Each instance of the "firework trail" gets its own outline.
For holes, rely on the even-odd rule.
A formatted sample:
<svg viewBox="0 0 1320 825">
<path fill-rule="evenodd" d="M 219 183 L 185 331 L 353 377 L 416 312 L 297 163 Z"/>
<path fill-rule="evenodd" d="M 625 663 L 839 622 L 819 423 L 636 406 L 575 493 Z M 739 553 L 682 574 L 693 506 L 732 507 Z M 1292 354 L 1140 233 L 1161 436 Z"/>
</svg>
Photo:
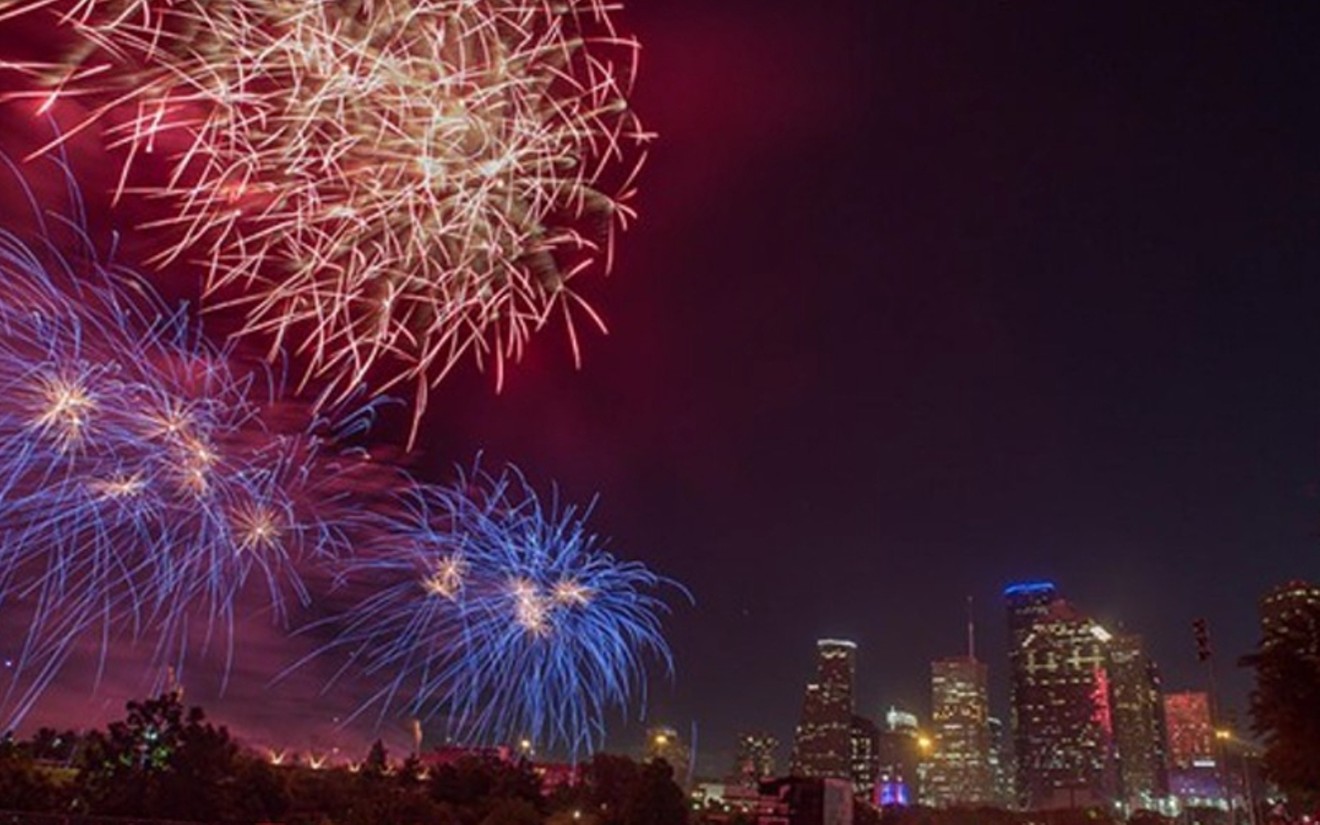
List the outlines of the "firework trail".
<svg viewBox="0 0 1320 825">
<path fill-rule="evenodd" d="M 515 469 L 492 475 L 477 469 L 449 487 L 415 483 L 392 464 L 366 461 L 339 446 L 370 431 L 375 404 L 342 418 L 312 418 L 307 407 L 283 399 L 280 376 L 202 341 L 183 311 L 169 307 L 132 273 L 106 263 L 84 231 L 77 190 L 69 180 L 70 217 L 47 215 L 34 204 L 36 241 L 0 230 L 0 608 L 28 626 L 14 675 L 0 705 L 13 726 L 33 707 L 78 645 L 148 644 L 155 662 L 182 674 L 200 642 L 224 647 L 226 668 L 233 653 L 235 608 L 257 602 L 281 620 L 287 603 L 331 590 L 319 572 L 333 569 L 343 589 L 370 588 L 373 593 L 338 615 L 331 599 L 316 608 L 339 633 L 321 653 L 351 651 L 350 664 L 375 683 L 362 706 L 447 717 L 456 736 L 468 741 L 505 741 L 514 736 L 582 752 L 602 738 L 606 714 L 644 696 L 645 667 L 651 655 L 671 663 L 658 621 L 666 606 L 650 592 L 665 582 L 640 565 L 617 561 L 585 527 L 590 512 L 539 498 Z"/>
<path fill-rule="evenodd" d="M 614 231 L 635 216 L 629 205 L 648 136 L 626 102 L 635 74 L 638 44 L 616 32 L 606 0 L 361 0 L 238 0 L 234 2 L 117 0 L 26 0 L 7 14 L 53 14 L 78 36 L 62 60 L 49 64 L 12 64 L 41 84 L 34 94 L 48 107 L 61 98 L 79 98 L 125 159 L 122 189 L 166 199 L 173 214 L 157 224 L 175 229 L 176 242 L 158 260 L 193 257 L 206 264 L 210 306 L 242 309 L 242 333 L 299 353 L 309 380 L 330 399 L 368 380 L 380 391 L 405 381 L 416 385 L 415 415 L 425 410 L 427 393 L 466 353 L 502 372 L 504 361 L 518 358 L 529 336 L 559 312 L 566 318 L 575 357 L 579 350 L 571 310 L 601 321 L 569 285 L 601 257 L 609 267 Z M 164 180 L 130 187 L 128 171 L 148 154 L 168 158 Z"/>
<path fill-rule="evenodd" d="M 651 591 L 669 582 L 636 563 L 621 562 L 602 549 L 602 541 L 585 526 L 591 510 L 561 506 L 556 495 L 543 502 L 515 468 L 493 475 L 477 468 L 450 486 L 418 485 L 401 495 L 396 510 L 380 516 L 374 542 L 348 562 L 343 577 L 362 586 L 368 583 L 375 589 L 333 620 L 339 633 L 318 655 L 350 656 L 341 675 L 352 668 L 381 686 L 359 708 L 448 720 L 450 737 L 463 743 L 503 743 L 526 738 L 543 746 L 566 746 L 574 755 L 589 750 L 603 738 L 606 714 L 644 696 L 646 662 L 653 657 L 672 667 L 659 622 L 667 606 Z"/>
<path fill-rule="evenodd" d="M 27 616 L 28 631 L 15 677 L 0 704 L 17 720 L 30 708 L 78 639 L 99 635 L 102 655 L 111 641 L 143 641 L 154 647 L 156 661 L 183 669 L 192 642 L 224 644 L 227 663 L 232 655 L 234 607 L 242 591 L 256 590 L 278 622 L 285 618 L 286 600 L 308 601 L 298 564 L 340 551 L 346 540 L 338 508 L 350 493 L 353 459 L 334 454 L 335 427 L 280 399 L 280 376 L 201 341 L 182 310 L 168 308 L 134 275 L 102 261 L 83 231 L 78 195 L 70 180 L 71 217 L 47 216 L 34 205 L 39 239 L 34 243 L 0 230 L 0 604 Z M 367 408 L 340 426 L 364 427 L 372 411 Z"/>
</svg>

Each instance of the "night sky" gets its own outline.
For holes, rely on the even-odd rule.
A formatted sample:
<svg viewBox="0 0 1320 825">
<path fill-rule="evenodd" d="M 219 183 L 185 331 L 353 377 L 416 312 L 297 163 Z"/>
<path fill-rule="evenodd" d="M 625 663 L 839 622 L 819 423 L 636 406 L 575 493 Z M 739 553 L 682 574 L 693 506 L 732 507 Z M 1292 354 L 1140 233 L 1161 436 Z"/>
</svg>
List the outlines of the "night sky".
<svg viewBox="0 0 1320 825">
<path fill-rule="evenodd" d="M 873 0 L 633 0 L 620 20 L 645 43 L 636 107 L 658 136 L 642 178 L 641 221 L 621 239 L 614 273 L 582 286 L 612 331 L 586 335 L 584 367 L 575 372 L 562 329 L 542 334 L 496 396 L 490 376 L 462 372 L 434 393 L 418 463 L 438 479 L 481 449 L 582 500 L 601 494 L 595 522 L 619 554 L 644 561 L 690 587 L 695 606 L 673 594 L 674 681 L 653 680 L 648 720 L 699 730 L 703 769 L 725 770 L 736 730 L 766 727 L 789 742 L 819 636 L 843 636 L 859 642 L 858 711 L 875 716 L 892 702 L 928 713 L 929 659 L 963 652 L 965 598 L 972 596 L 997 710 L 1006 712 L 1004 584 L 1043 577 L 1107 625 L 1145 635 L 1171 689 L 1200 686 L 1189 622 L 1208 617 L 1231 705 L 1242 711 L 1249 680 L 1233 663 L 1256 642 L 1256 598 L 1286 578 L 1320 578 L 1320 370 L 1320 117 L 1320 15 L 1315 7 L 1223 3 L 1110 5 L 877 3 Z M 255 686 L 241 685 L 207 706 L 243 730 L 256 731 Z M 45 707 L 52 718 L 87 696 L 87 686 L 67 679 Z M 611 735 L 617 749 L 641 741 L 636 717 Z M 278 685 L 261 708 L 282 706 Z"/>
</svg>

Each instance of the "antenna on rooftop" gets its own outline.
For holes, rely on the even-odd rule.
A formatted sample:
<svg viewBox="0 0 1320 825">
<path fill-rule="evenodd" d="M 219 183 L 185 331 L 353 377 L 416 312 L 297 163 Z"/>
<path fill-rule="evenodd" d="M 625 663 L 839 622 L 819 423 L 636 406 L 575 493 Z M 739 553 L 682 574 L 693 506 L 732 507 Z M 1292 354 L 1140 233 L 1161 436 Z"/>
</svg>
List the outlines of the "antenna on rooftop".
<svg viewBox="0 0 1320 825">
<path fill-rule="evenodd" d="M 975 659 L 975 632 L 973 608 L 973 597 L 969 595 L 966 600 L 967 612 L 967 647 L 969 659 Z"/>
</svg>

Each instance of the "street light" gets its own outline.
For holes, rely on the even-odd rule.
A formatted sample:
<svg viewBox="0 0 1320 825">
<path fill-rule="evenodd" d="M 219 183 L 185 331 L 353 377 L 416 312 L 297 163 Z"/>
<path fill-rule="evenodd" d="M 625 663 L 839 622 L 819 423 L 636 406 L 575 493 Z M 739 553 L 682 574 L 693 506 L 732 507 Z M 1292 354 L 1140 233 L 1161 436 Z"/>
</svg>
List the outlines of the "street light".
<svg viewBox="0 0 1320 825">
<path fill-rule="evenodd" d="M 1231 742 L 1238 745 L 1237 752 L 1243 795 L 1243 800 L 1249 823 L 1255 825 L 1256 818 L 1254 794 L 1251 784 L 1251 780 L 1247 765 L 1247 754 L 1244 742 L 1236 736 L 1231 729 L 1216 729 L 1214 733 L 1215 739 L 1226 744 Z M 1223 757 L 1224 762 L 1227 763 L 1230 749 L 1222 745 L 1219 750 Z M 1225 794 L 1229 799 L 1230 811 L 1232 807 L 1232 797 L 1231 790 L 1225 781 Z"/>
</svg>

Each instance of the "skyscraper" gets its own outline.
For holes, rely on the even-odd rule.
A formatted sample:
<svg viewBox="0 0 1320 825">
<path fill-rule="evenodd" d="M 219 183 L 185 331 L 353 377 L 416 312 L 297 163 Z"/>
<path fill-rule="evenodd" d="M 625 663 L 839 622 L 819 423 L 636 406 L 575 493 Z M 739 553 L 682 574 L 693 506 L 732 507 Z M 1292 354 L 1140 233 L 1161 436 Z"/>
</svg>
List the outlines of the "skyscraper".
<svg viewBox="0 0 1320 825">
<path fill-rule="evenodd" d="M 926 794 L 940 806 L 969 806 L 990 804 L 994 798 L 988 717 L 987 667 L 972 656 L 938 659 L 931 664 L 933 746 Z"/>
<path fill-rule="evenodd" d="M 1052 604 L 1059 599 L 1055 585 L 1051 582 L 1031 582 L 1012 585 L 1006 588 L 1003 593 L 1008 609 L 1008 622 L 1010 634 L 1010 660 L 1020 648 L 1024 639 L 1047 614 Z"/>
<path fill-rule="evenodd" d="M 1268 644 L 1281 633 L 1285 624 L 1299 617 L 1307 615 L 1305 608 L 1320 605 L 1320 587 L 1305 581 L 1293 580 L 1277 587 L 1264 596 L 1260 603 L 1260 612 L 1264 643 Z"/>
<path fill-rule="evenodd" d="M 1132 811 L 1139 808 L 1153 809 L 1168 792 L 1165 727 L 1159 674 L 1155 662 L 1144 652 L 1141 636 L 1117 634 L 1110 643 L 1109 679 L 1120 795 Z"/>
<path fill-rule="evenodd" d="M 875 801 L 878 806 L 916 804 L 920 791 L 918 769 L 921 759 L 919 740 L 918 720 L 914 714 L 891 707 L 886 714 L 879 735 L 877 783 Z"/>
<path fill-rule="evenodd" d="M 1109 806 L 1115 797 L 1117 784 L 1112 756 L 1113 730 L 1107 669 L 1109 633 L 1060 597 L 1051 583 L 1034 583 L 1005 589 L 1010 635 L 1011 693 L 1019 802 L 1032 810 Z"/>
<path fill-rule="evenodd" d="M 1014 800 L 1018 805 L 1026 805 L 1027 781 L 1021 755 L 1027 752 L 1026 735 L 1029 727 L 1020 723 L 1018 716 L 1022 701 L 1020 697 L 1024 689 L 1022 682 L 1025 673 L 1024 644 L 1038 621 L 1042 620 L 1051 605 L 1058 597 L 1055 585 L 1050 581 L 1016 583 L 1007 587 L 1003 592 L 1007 610 L 1009 637 L 1010 705 L 1009 730 L 1012 740 L 1012 752 L 1014 756 L 1011 775 L 1011 787 Z"/>
<path fill-rule="evenodd" d="M 817 679 L 806 687 L 801 718 L 796 730 L 791 767 L 792 774 L 801 777 L 851 779 L 851 737 L 853 710 L 853 687 L 856 645 L 851 641 L 824 639 L 817 642 Z"/>
<path fill-rule="evenodd" d="M 992 804 L 996 807 L 1006 808 L 1014 806 L 1016 796 L 1013 789 L 1014 775 L 1011 754 L 1006 746 L 1004 723 L 999 718 L 991 717 L 987 719 L 990 738 L 990 764 L 994 795 Z"/>
<path fill-rule="evenodd" d="M 1188 768 L 1200 763 L 1214 761 L 1214 732 L 1211 720 L 1209 697 L 1205 692 L 1181 692 L 1167 694 L 1164 698 L 1164 708 L 1167 730 L 1169 763 L 1176 768 Z"/>
<path fill-rule="evenodd" d="M 879 730 L 874 722 L 863 716 L 853 715 L 850 733 L 850 760 L 854 793 L 858 797 L 868 800 L 874 799 L 879 763 Z"/>
<path fill-rule="evenodd" d="M 754 788 L 759 781 L 774 776 L 776 767 L 775 752 L 778 747 L 778 740 L 771 734 L 759 731 L 743 733 L 738 736 L 738 749 L 732 778 L 735 783 Z"/>
<path fill-rule="evenodd" d="M 1170 791 L 1188 805 L 1219 804 L 1224 798 L 1222 777 L 1217 760 L 1210 699 L 1206 692 L 1182 692 L 1165 695 L 1164 702 L 1168 746 Z"/>
</svg>

